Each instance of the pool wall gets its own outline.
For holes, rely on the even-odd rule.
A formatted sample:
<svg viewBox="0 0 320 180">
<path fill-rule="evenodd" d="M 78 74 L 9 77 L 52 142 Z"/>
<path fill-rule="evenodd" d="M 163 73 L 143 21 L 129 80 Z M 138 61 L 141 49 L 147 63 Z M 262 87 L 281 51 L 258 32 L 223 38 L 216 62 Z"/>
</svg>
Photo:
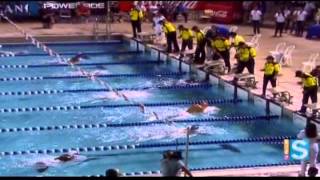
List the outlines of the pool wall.
<svg viewBox="0 0 320 180">
<path fill-rule="evenodd" d="M 218 84 L 219 88 L 223 89 L 229 93 L 234 94 L 236 87 L 238 97 L 244 100 L 247 100 L 260 107 L 265 109 L 267 113 L 268 109 L 270 114 L 279 115 L 286 118 L 292 120 L 296 124 L 300 124 L 304 125 L 306 121 L 306 117 L 297 114 L 291 110 L 289 110 L 286 106 L 272 100 L 266 99 L 263 98 L 254 94 L 249 90 L 245 88 L 239 86 L 235 86 L 235 85 L 225 80 L 218 76 L 205 72 L 202 70 L 191 67 L 186 63 L 173 56 L 171 56 L 157 48 L 153 46 L 131 38 L 124 35 L 122 38 L 124 41 L 130 43 L 130 47 L 138 50 L 136 51 L 142 51 L 146 53 L 150 53 L 152 57 L 156 58 L 162 61 L 169 61 L 174 66 L 179 67 L 179 63 L 181 63 L 181 67 L 182 71 L 190 72 L 197 74 L 201 78 L 209 77 L 209 81 L 213 84 Z M 320 127 L 318 123 L 316 125 Z"/>
</svg>

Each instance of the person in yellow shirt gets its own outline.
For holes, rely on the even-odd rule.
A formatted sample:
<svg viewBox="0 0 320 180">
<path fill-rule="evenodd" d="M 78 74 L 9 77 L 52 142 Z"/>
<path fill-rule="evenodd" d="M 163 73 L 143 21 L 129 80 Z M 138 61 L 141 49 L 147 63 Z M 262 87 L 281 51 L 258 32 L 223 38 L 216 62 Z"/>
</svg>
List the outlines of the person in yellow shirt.
<svg viewBox="0 0 320 180">
<path fill-rule="evenodd" d="M 141 33 L 141 22 L 143 18 L 143 14 L 141 10 L 140 11 L 137 5 L 135 6 L 133 6 L 135 7 L 131 9 L 130 14 L 130 18 L 132 26 L 133 32 L 133 37 L 136 38 L 137 36 L 137 32 Z"/>
<path fill-rule="evenodd" d="M 223 59 L 225 63 L 225 65 L 228 69 L 228 73 L 230 73 L 231 69 L 230 60 L 230 44 L 229 40 L 226 39 L 220 35 L 218 35 L 213 39 L 211 43 L 212 47 L 217 55 Z"/>
<path fill-rule="evenodd" d="M 192 50 L 193 48 L 193 34 L 191 30 L 187 28 L 182 25 L 179 25 L 178 30 L 179 28 L 180 33 L 179 38 L 183 39 L 182 40 L 181 52 L 184 52 L 186 47 L 188 47 L 189 50 Z"/>
<path fill-rule="evenodd" d="M 172 44 L 174 47 L 174 53 L 178 53 L 180 51 L 179 48 L 177 40 L 177 37 L 176 28 L 174 24 L 166 20 L 162 20 L 164 21 L 159 21 L 159 24 L 161 24 L 163 28 L 163 30 L 166 36 L 167 42 L 167 53 L 171 53 L 172 51 Z"/>
<path fill-rule="evenodd" d="M 254 74 L 254 70 L 255 62 L 254 58 L 256 57 L 256 52 L 255 48 L 249 46 L 244 42 L 239 42 L 239 47 L 237 52 L 235 56 L 238 62 L 236 74 L 242 73 L 245 67 L 247 68 L 250 74 Z"/>
<path fill-rule="evenodd" d="M 302 104 L 301 108 L 299 112 L 303 114 L 306 112 L 306 108 L 305 104 L 309 103 L 308 102 L 308 99 L 311 98 L 312 104 L 317 103 L 317 99 L 318 83 L 317 77 L 314 76 L 308 73 L 305 73 L 301 71 L 296 71 L 295 74 L 296 77 L 302 78 L 303 86 L 303 95 Z"/>
<path fill-rule="evenodd" d="M 195 56 L 194 63 L 199 64 L 203 64 L 205 60 L 206 56 L 205 51 L 206 40 L 204 32 L 201 31 L 197 26 L 193 26 L 192 29 L 195 33 L 195 35 L 197 42 L 197 46 L 195 52 Z"/>
<path fill-rule="evenodd" d="M 240 42 L 245 42 L 245 38 L 244 40 L 243 36 L 239 35 L 235 32 L 230 32 L 229 34 L 229 38 L 233 39 L 231 41 L 231 46 L 235 47 L 237 49 L 239 45 Z"/>
<path fill-rule="evenodd" d="M 262 96 L 266 96 L 266 90 L 268 82 L 270 81 L 273 88 L 277 87 L 276 86 L 276 83 L 277 77 L 279 73 L 280 69 L 280 65 L 274 61 L 274 57 L 272 56 L 267 56 L 266 60 L 268 61 L 265 64 L 263 69 L 262 69 L 264 72 L 263 85 Z"/>
</svg>

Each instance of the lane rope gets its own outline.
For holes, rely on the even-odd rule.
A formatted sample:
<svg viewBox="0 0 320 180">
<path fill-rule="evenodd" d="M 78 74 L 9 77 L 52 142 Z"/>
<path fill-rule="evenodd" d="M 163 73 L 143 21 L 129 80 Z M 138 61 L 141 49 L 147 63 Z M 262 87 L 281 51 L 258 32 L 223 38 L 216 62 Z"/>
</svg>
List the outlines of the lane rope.
<svg viewBox="0 0 320 180">
<path fill-rule="evenodd" d="M 123 104 L 103 105 L 93 105 L 73 106 L 60 106 L 40 107 L 33 107 L 13 108 L 2 108 L 0 109 L 0 113 L 5 113 L 26 112 L 35 112 L 56 111 L 67 111 L 84 109 L 101 108 L 111 108 L 132 107 L 139 107 L 141 103 L 126 103 L 128 104 Z M 243 101 L 240 99 L 205 99 L 203 100 L 193 100 L 195 101 L 190 100 L 175 102 L 170 102 L 150 103 L 144 103 L 144 106 L 148 107 L 167 106 L 188 105 L 198 103 L 200 103 L 204 101 L 208 102 L 209 105 L 219 104 L 238 103 Z"/>
<path fill-rule="evenodd" d="M 95 89 L 91 88 L 93 89 L 76 89 L 70 90 L 72 89 L 58 90 L 45 90 L 25 91 L 14 91 L 4 92 L 0 92 L 0 96 L 9 96 L 32 95 L 49 95 L 53 94 L 70 93 L 77 93 L 96 92 L 109 92 L 109 89 L 99 88 Z M 208 83 L 205 83 L 201 84 L 196 84 L 176 85 L 170 85 L 164 86 L 160 85 L 156 86 L 151 86 L 132 88 L 115 88 L 116 91 L 141 91 L 153 89 L 159 89 L 163 90 L 172 89 L 183 89 L 202 88 L 208 88 L 212 87 L 212 85 Z"/>
<path fill-rule="evenodd" d="M 167 124 L 163 121 L 153 121 L 151 122 L 144 122 L 122 123 L 107 123 L 85 124 L 74 124 L 68 125 L 46 126 L 29 127 L 13 128 L 4 128 L 0 129 L 0 133 L 26 132 L 45 131 L 60 130 L 81 129 L 104 128 L 115 128 L 134 127 L 149 126 L 154 125 L 158 125 Z M 172 121 L 172 122 L 177 123 L 209 123 L 209 122 L 213 123 L 217 122 L 236 123 L 249 123 L 253 122 L 264 121 L 271 122 L 271 120 L 275 120 L 279 119 L 279 115 L 273 115 L 269 116 L 243 116 L 225 117 L 207 118 L 195 119 L 173 120 Z"/>
<path fill-rule="evenodd" d="M 124 150 L 145 149 L 153 148 L 168 147 L 185 146 L 186 142 L 171 142 L 167 143 L 149 143 L 151 144 L 144 143 L 140 144 L 122 145 L 99 146 L 89 147 L 64 148 L 47 149 L 37 150 L 10 151 L 0 152 L 0 156 L 11 156 L 17 155 L 40 154 L 48 154 L 63 153 L 67 153 L 72 151 L 83 152 L 100 152 L 120 150 Z M 239 139 L 223 140 L 201 141 L 196 141 L 188 143 L 190 146 L 209 145 L 221 144 L 234 143 L 252 143 L 275 144 L 283 144 L 283 139 L 295 139 L 297 136 L 277 136 L 273 137 L 261 137 L 249 138 Z"/>
</svg>

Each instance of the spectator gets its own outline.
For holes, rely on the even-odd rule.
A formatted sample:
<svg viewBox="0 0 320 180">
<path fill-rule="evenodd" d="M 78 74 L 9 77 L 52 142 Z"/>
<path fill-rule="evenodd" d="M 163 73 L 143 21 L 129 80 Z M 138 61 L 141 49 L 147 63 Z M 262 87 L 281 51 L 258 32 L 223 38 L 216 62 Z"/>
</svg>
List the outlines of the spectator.
<svg viewBox="0 0 320 180">
<path fill-rule="evenodd" d="M 191 30 L 187 28 L 182 25 L 179 25 L 178 29 L 180 33 L 179 37 L 177 37 L 182 39 L 182 40 L 181 52 L 184 52 L 186 47 L 188 47 L 189 50 L 192 50 L 193 48 L 193 34 Z"/>
<path fill-rule="evenodd" d="M 283 9 L 281 9 L 276 12 L 274 18 L 275 16 L 276 22 L 276 26 L 275 30 L 274 37 L 277 37 L 278 32 L 280 33 L 280 37 L 282 37 L 282 34 L 285 23 L 285 14 Z"/>
<path fill-rule="evenodd" d="M 168 9 L 167 10 L 168 6 L 167 2 L 165 2 L 160 6 L 159 11 L 167 20 L 169 18 Z"/>
<path fill-rule="evenodd" d="M 151 19 L 149 19 L 151 23 L 153 21 L 153 17 L 157 14 L 159 9 L 158 10 L 158 6 L 157 6 L 155 1 L 152 1 L 150 5 L 149 6 L 149 12 L 148 10 L 149 17 Z"/>
<path fill-rule="evenodd" d="M 307 138 L 308 141 L 309 139 L 310 146 L 309 152 L 309 156 L 310 170 L 309 168 L 308 175 L 309 173 L 312 175 L 316 174 L 315 171 L 317 162 L 317 158 L 319 149 L 317 141 L 318 134 L 316 125 L 310 122 L 307 122 L 307 124 L 304 130 L 301 130 L 297 136 L 298 139 L 303 139 Z M 302 160 L 301 163 L 301 169 L 299 173 L 300 178 L 301 177 L 305 177 L 306 168 L 308 161 L 304 160 Z"/>
<path fill-rule="evenodd" d="M 296 71 L 295 76 L 301 78 L 302 78 L 303 86 L 303 94 L 302 105 L 300 110 L 299 113 L 304 114 L 306 113 L 306 108 L 305 104 L 307 104 L 310 96 L 312 103 L 317 103 L 317 96 L 318 86 L 318 82 L 316 77 L 308 73 L 305 73 L 301 71 Z"/>
<path fill-rule="evenodd" d="M 289 29 L 291 24 L 291 23 L 293 19 L 293 13 L 291 9 L 287 6 L 286 7 L 284 11 L 285 21 L 285 26 L 284 31 L 286 34 Z"/>
<path fill-rule="evenodd" d="M 180 13 L 181 14 L 184 16 L 185 22 L 186 24 L 188 20 L 188 14 L 187 9 L 183 3 L 179 3 L 179 5 L 175 8 L 173 16 L 173 21 L 177 21 L 177 17 Z"/>
<path fill-rule="evenodd" d="M 140 33 L 141 31 L 141 22 L 143 18 L 143 14 L 141 10 L 139 9 L 137 5 L 133 7 L 130 12 L 130 18 L 132 26 L 133 32 L 133 37 L 136 38 L 137 36 L 137 32 Z"/>
<path fill-rule="evenodd" d="M 120 177 L 121 175 L 121 174 L 118 169 L 108 169 L 107 171 L 106 169 L 105 176 L 107 177 L 111 177 L 109 178 L 116 177 Z"/>
<path fill-rule="evenodd" d="M 43 25 L 43 28 L 47 28 L 51 29 L 53 25 L 54 21 L 54 14 L 55 14 L 54 10 L 50 7 L 49 6 L 46 10 L 43 6 L 39 11 L 39 15 L 40 14 Z"/>
<path fill-rule="evenodd" d="M 79 19 L 80 17 L 80 21 L 82 18 L 86 18 L 86 22 L 88 22 L 88 18 L 91 14 L 90 8 L 87 6 L 82 2 L 77 6 L 76 11 L 76 15 Z"/>
<path fill-rule="evenodd" d="M 260 34 L 260 25 L 262 14 L 260 10 L 259 11 L 257 6 L 255 6 L 253 10 L 251 12 L 251 17 L 253 25 L 253 30 L 254 34 Z"/>
<path fill-rule="evenodd" d="M 311 1 L 307 1 L 304 7 L 304 11 L 308 12 L 307 13 L 306 18 L 307 21 L 312 20 L 314 19 L 314 15 L 316 8 L 315 4 L 313 4 L 315 3 Z"/>
<path fill-rule="evenodd" d="M 177 40 L 177 36 L 176 29 L 175 25 L 166 20 L 158 22 L 162 25 L 162 26 L 166 36 L 167 42 L 167 53 L 171 53 L 172 51 L 172 44 L 174 47 L 174 53 L 178 53 L 180 51 L 179 48 Z"/>
<path fill-rule="evenodd" d="M 121 16 L 119 7 L 119 3 L 117 2 L 112 2 L 110 8 L 110 16 L 112 24 L 115 20 L 116 17 L 117 19 L 117 20 L 120 24 L 121 22 L 122 16 Z"/>
<path fill-rule="evenodd" d="M 295 11 L 294 14 L 295 15 L 297 16 L 297 20 L 296 35 L 302 37 L 303 35 L 304 27 L 307 14 L 306 10 L 305 12 L 300 6 L 298 9 L 298 10 Z"/>
<path fill-rule="evenodd" d="M 162 30 L 162 25 L 158 22 L 165 20 L 165 17 L 159 12 L 157 12 L 155 16 L 153 18 L 153 27 L 155 31 L 157 41 L 160 41 L 162 38 L 163 31 Z"/>
<path fill-rule="evenodd" d="M 264 16 L 266 12 L 267 8 L 266 3 L 266 1 L 259 1 L 258 4 L 258 8 L 261 12 L 262 14 L 261 15 L 261 19 L 260 23 L 262 24 L 264 20 Z"/>
<path fill-rule="evenodd" d="M 188 176 L 192 177 L 192 176 L 191 172 L 187 169 L 182 161 L 182 157 L 181 152 L 177 151 L 167 151 L 163 153 L 163 158 L 161 161 L 161 170 L 162 176 L 168 177 L 169 176 L 174 177 L 179 176 L 179 174 L 181 170 L 185 172 Z"/>
<path fill-rule="evenodd" d="M 243 23 L 246 23 L 244 24 L 251 22 L 249 21 L 250 19 L 250 10 L 251 12 L 250 6 L 252 2 L 250 1 L 243 1 L 242 5 L 244 13 L 243 16 Z"/>
<path fill-rule="evenodd" d="M 316 24 L 318 24 L 319 26 L 320 22 L 320 9 L 319 7 L 315 15 L 315 20 Z"/>
</svg>

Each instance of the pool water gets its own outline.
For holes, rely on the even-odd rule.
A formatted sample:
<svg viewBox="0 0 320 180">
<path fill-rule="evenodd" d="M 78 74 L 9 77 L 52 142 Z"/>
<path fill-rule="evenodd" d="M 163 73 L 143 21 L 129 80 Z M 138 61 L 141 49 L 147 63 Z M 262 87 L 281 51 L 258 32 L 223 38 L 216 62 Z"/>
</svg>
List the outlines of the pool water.
<svg viewBox="0 0 320 180">
<path fill-rule="evenodd" d="M 190 137 L 192 141 L 225 140 L 270 136 L 295 136 L 303 126 L 295 123 L 285 117 L 268 121 L 261 119 L 256 121 L 244 123 L 221 122 L 160 124 L 145 126 L 72 129 L 44 131 L 0 133 L 0 152 L 45 149 L 137 144 L 138 143 L 182 142 L 186 140 L 185 128 L 193 124 L 199 125 L 201 133 Z M 160 119 L 164 119 L 169 116 L 176 116 L 175 120 L 258 115 L 265 115 L 264 109 L 244 99 L 242 102 L 211 105 L 204 114 L 191 115 L 185 112 L 190 105 L 151 106 L 146 108 L 146 114 L 141 113 L 138 107 L 102 107 L 65 111 L 14 112 L 0 113 L 1 122 L 0 129 L 7 128 L 15 128 L 80 124 L 150 122 L 156 120 L 153 112 L 157 113 Z M 63 164 L 53 164 L 45 173 L 38 173 L 33 166 L 36 161 L 48 161 L 59 154 L 41 155 L 30 155 L 0 156 L 0 176 L 82 176 L 102 174 L 109 168 L 117 168 L 124 172 L 159 170 L 163 151 L 177 147 L 161 147 L 144 149 L 80 153 L 88 159 L 82 161 L 70 162 Z M 148 53 L 133 53 L 134 49 L 124 42 L 112 43 L 95 43 L 91 42 L 79 43 L 62 43 L 48 43 L 49 47 L 62 54 L 67 58 L 72 57 L 71 53 L 90 52 L 90 58 L 82 63 L 95 63 L 124 62 L 120 65 L 82 66 L 85 70 L 102 74 L 131 74 L 179 72 L 178 68 L 170 62 L 139 64 L 125 64 L 126 62 L 143 61 L 158 61 Z M 100 78 L 115 88 L 150 88 L 145 90 L 121 91 L 130 99 L 140 103 L 156 103 L 177 102 L 193 100 L 220 99 L 232 99 L 233 95 L 213 83 L 211 87 L 159 89 L 155 86 L 163 86 L 186 85 L 185 80 L 191 77 L 188 73 L 184 75 L 141 77 L 114 77 Z M 193 168 L 234 165 L 245 165 L 284 162 L 282 144 L 240 143 L 194 146 L 190 146 L 188 167 Z M 112 92 L 91 92 L 29 95 L 0 95 L 0 109 L 38 107 L 107 105 L 128 104 L 124 99 L 117 96 Z M 104 88 L 99 84 L 84 78 L 80 79 L 50 79 L 27 81 L 13 81 L 1 82 L 0 92 L 12 92 L 50 90 L 71 90 Z M 2 49 L 15 52 L 26 51 L 27 55 L 12 57 L 1 57 L 0 65 L 31 65 L 52 64 L 56 63 L 56 59 L 45 55 L 42 51 L 30 44 L 16 44 L 14 45 L 3 45 Z M 5 77 L 66 76 L 80 75 L 80 73 L 70 67 L 20 68 L 0 69 L 1 78 Z M 184 151 L 184 145 L 176 148 Z M 95 54 L 91 52 L 100 52 Z"/>
</svg>

